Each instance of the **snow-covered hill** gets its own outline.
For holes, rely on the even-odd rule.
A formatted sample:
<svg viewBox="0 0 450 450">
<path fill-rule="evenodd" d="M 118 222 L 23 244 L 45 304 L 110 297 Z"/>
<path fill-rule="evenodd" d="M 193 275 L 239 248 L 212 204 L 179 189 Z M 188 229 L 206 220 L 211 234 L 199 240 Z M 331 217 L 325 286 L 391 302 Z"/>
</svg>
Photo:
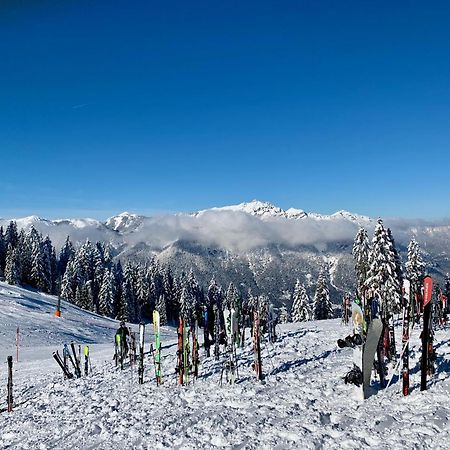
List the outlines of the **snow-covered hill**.
<svg viewBox="0 0 450 450">
<path fill-rule="evenodd" d="M 14 364 L 14 394 L 16 406 L 12 413 L 0 412 L 0 448 L 105 449 L 128 448 L 138 449 L 159 448 L 188 449 L 240 448 L 251 449 L 412 449 L 447 449 L 450 444 L 450 350 L 448 329 L 436 331 L 437 371 L 430 382 L 428 392 L 419 392 L 420 376 L 418 372 L 419 332 L 414 330 L 412 338 L 412 391 L 409 397 L 402 396 L 397 378 L 387 390 L 378 390 L 377 381 L 373 381 L 374 395 L 364 401 L 356 399 L 354 385 L 346 385 L 342 379 L 351 366 L 352 350 L 336 348 L 336 340 L 350 331 L 337 320 L 278 326 L 278 340 L 273 344 L 262 342 L 263 383 L 256 382 L 251 365 L 253 359 L 249 332 L 243 349 L 238 349 L 239 381 L 235 386 L 219 386 L 223 357 L 218 363 L 200 351 L 201 365 L 199 378 L 188 386 L 180 387 L 176 385 L 176 332 L 169 328 L 165 329 L 162 341 L 162 364 L 164 385 L 156 387 L 151 359 L 146 356 L 145 383 L 139 386 L 135 369 L 116 370 L 111 359 L 114 323 L 64 304 L 63 321 L 52 317 L 56 299 L 0 284 L 0 321 L 3 341 L 14 341 L 16 324 L 21 325 L 23 342 L 36 351 L 21 353 L 20 361 Z M 50 353 L 67 339 L 90 343 L 93 360 L 93 373 L 87 377 L 65 381 Z M 6 393 L 6 371 L 3 363 L 0 372 L 0 409 L 4 404 Z M 147 328 L 146 349 L 153 337 Z M 397 328 L 397 343 L 401 333 Z M 5 361 L 3 347 L 0 356 Z"/>
</svg>

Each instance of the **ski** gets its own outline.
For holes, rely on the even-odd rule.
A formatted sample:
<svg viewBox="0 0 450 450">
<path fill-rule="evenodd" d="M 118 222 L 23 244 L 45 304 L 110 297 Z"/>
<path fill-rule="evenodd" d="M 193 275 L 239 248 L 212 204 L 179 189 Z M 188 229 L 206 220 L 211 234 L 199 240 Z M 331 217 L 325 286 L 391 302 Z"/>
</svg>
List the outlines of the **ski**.
<svg viewBox="0 0 450 450">
<path fill-rule="evenodd" d="M 73 374 L 72 374 L 64 363 L 59 354 L 57 350 L 56 352 L 53 352 L 53 357 L 62 370 L 65 378 L 67 379 L 71 379 L 73 378 Z"/>
<path fill-rule="evenodd" d="M 197 320 L 195 320 L 192 327 L 192 357 L 193 375 L 196 379 L 198 377 L 199 357 L 198 331 L 198 324 Z"/>
<path fill-rule="evenodd" d="M 215 360 L 218 361 L 220 357 L 220 319 L 219 310 L 217 306 L 218 305 L 214 305 L 214 352 Z"/>
<path fill-rule="evenodd" d="M 69 347 L 66 343 L 64 346 L 64 350 L 65 355 L 69 361 L 70 361 L 76 375 L 78 379 L 81 375 L 82 374 L 78 375 L 77 368 L 77 367 L 72 356 L 70 352 Z M 58 355 L 59 357 L 59 354 Z"/>
<path fill-rule="evenodd" d="M 155 339 L 155 360 L 156 378 L 156 382 L 158 386 L 162 383 L 161 368 L 161 353 L 160 330 L 160 316 L 158 311 L 154 309 L 153 316 L 153 323 Z"/>
<path fill-rule="evenodd" d="M 145 325 L 142 321 L 139 325 L 139 352 L 138 373 L 138 382 L 139 384 L 143 384 L 144 367 L 144 343 Z"/>
<path fill-rule="evenodd" d="M 429 275 L 424 278 L 423 289 L 424 287 L 423 296 L 423 320 L 422 343 L 421 373 L 421 389 L 422 391 L 427 389 L 427 375 L 429 371 L 429 359 L 433 353 L 432 348 L 432 342 L 430 347 L 431 336 L 430 338 L 431 330 L 430 324 L 432 315 L 431 312 L 431 303 L 433 284 L 432 279 Z"/>
<path fill-rule="evenodd" d="M 7 356 L 8 372 L 7 393 L 7 410 L 8 412 L 12 412 L 13 408 L 13 382 L 12 375 L 13 361 L 13 357 L 11 356 Z"/>
<path fill-rule="evenodd" d="M 257 380 L 260 381 L 263 379 L 262 368 L 261 352 L 260 339 L 260 335 L 259 314 L 256 309 L 253 314 L 254 319 L 253 322 L 253 339 L 254 361 L 253 366 L 255 371 Z"/>
<path fill-rule="evenodd" d="M 115 352 L 116 368 L 120 363 L 120 367 L 122 371 L 124 367 L 123 364 L 124 354 L 123 349 L 123 345 L 120 334 L 116 334 L 115 337 Z"/>
<path fill-rule="evenodd" d="M 178 338 L 177 361 L 177 369 L 176 369 L 178 377 L 178 384 L 181 385 L 183 384 L 183 371 L 184 373 L 183 366 L 183 320 L 180 316 L 179 320 L 178 333 Z"/>
<path fill-rule="evenodd" d="M 403 313 L 402 336 L 402 340 L 403 354 L 401 355 L 402 363 L 402 391 L 404 396 L 409 395 L 409 340 L 410 306 L 410 281 L 407 279 L 403 279 Z"/>
<path fill-rule="evenodd" d="M 90 365 L 90 351 L 89 346 L 85 345 L 84 348 L 84 371 L 86 377 L 89 373 Z"/>
<path fill-rule="evenodd" d="M 204 321 L 204 345 L 207 358 L 208 357 L 210 356 L 210 349 L 209 330 L 208 313 L 208 309 L 206 305 L 205 304 L 203 309 L 204 313 L 203 317 Z"/>
<path fill-rule="evenodd" d="M 190 361 L 190 338 L 189 340 L 190 332 L 190 326 L 184 324 L 183 329 L 183 384 L 187 385 L 189 383 Z"/>
<path fill-rule="evenodd" d="M 81 370 L 80 365 L 76 352 L 75 344 L 72 341 L 71 343 L 71 347 L 73 354 L 73 355 L 75 362 L 75 373 L 78 378 L 82 377 L 81 376 Z"/>
<path fill-rule="evenodd" d="M 226 348 L 227 358 L 224 364 L 222 369 L 221 380 L 221 386 L 222 384 L 223 373 L 225 370 L 226 376 L 226 380 L 228 384 L 234 384 L 238 376 L 237 371 L 237 365 L 235 345 L 236 325 L 237 319 L 235 309 L 228 310 L 227 308 L 224 312 L 225 329 L 226 337 Z"/>
</svg>

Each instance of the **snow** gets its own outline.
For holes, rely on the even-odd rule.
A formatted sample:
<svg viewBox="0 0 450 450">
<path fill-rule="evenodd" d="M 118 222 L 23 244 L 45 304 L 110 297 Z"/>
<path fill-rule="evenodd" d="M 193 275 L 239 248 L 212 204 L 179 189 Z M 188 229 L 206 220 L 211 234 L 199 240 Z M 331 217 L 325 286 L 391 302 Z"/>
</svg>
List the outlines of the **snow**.
<svg viewBox="0 0 450 450">
<path fill-rule="evenodd" d="M 411 381 L 412 390 L 410 397 L 403 397 L 397 378 L 387 390 L 380 390 L 374 381 L 374 395 L 364 401 L 356 399 L 356 387 L 344 383 L 342 379 L 351 366 L 352 349 L 339 349 L 335 341 L 351 331 L 337 320 L 278 326 L 279 339 L 273 344 L 262 342 L 264 382 L 257 382 L 251 368 L 252 353 L 248 330 L 244 348 L 238 350 L 239 366 L 239 382 L 233 386 L 219 386 L 221 363 L 205 357 L 201 349 L 200 377 L 193 383 L 182 388 L 176 384 L 176 330 L 163 326 L 162 349 L 163 386 L 156 387 L 151 360 L 146 356 L 145 384 L 138 385 L 136 369 L 117 370 L 112 362 L 113 336 L 117 323 L 63 303 L 62 319 L 54 318 L 55 298 L 0 283 L 0 331 L 3 344 L 0 350 L 1 361 L 6 361 L 6 354 L 15 354 L 15 327 L 20 326 L 22 347 L 18 363 L 14 362 L 14 396 L 17 404 L 12 413 L 0 412 L 0 448 L 41 449 L 87 449 L 146 448 L 203 449 L 223 448 L 274 449 L 357 449 L 364 448 L 387 449 L 444 449 L 450 447 L 450 348 L 447 328 L 436 332 L 438 369 L 426 392 L 420 392 L 420 373 L 417 369 L 420 352 L 419 332 L 414 329 L 412 338 Z M 79 379 L 65 380 L 51 356 L 51 352 L 72 339 L 79 343 L 89 343 L 93 360 L 93 374 Z M 2 363 L 0 371 L 0 409 L 4 406 L 6 395 L 6 364 Z M 149 325 L 146 330 L 146 351 L 153 336 Z"/>
</svg>

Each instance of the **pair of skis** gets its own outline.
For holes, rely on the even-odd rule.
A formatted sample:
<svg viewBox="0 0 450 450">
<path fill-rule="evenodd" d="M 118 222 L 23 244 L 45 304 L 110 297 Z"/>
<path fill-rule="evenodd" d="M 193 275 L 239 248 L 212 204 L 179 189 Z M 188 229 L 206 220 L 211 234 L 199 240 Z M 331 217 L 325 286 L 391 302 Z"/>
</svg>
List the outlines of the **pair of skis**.
<svg viewBox="0 0 450 450">
<path fill-rule="evenodd" d="M 260 323 L 259 314 L 256 308 L 253 314 L 253 329 L 252 334 L 253 342 L 254 358 L 253 367 L 255 371 L 256 377 L 258 381 L 262 381 L 263 377 L 262 368 L 261 347 L 260 338 Z"/>
<path fill-rule="evenodd" d="M 155 371 L 156 383 L 158 386 L 162 383 L 161 360 L 161 351 L 160 328 L 160 317 L 159 312 L 155 310 L 153 313 L 153 323 L 155 339 L 155 348 L 154 352 L 152 351 L 153 356 L 154 360 Z"/>
<path fill-rule="evenodd" d="M 81 369 L 81 363 L 80 359 L 77 355 L 74 342 L 71 342 L 70 349 L 72 350 L 73 356 L 70 352 L 69 348 L 67 344 L 64 345 L 63 352 L 63 357 L 62 359 L 58 351 L 53 352 L 53 357 L 62 370 L 65 378 L 68 379 L 72 379 L 74 375 L 72 373 L 69 369 L 68 364 L 69 360 L 74 370 L 75 376 L 78 378 L 80 378 L 82 374 Z M 85 375 L 87 375 L 89 371 L 90 361 L 89 348 L 90 347 L 86 346 L 85 351 Z"/>
<path fill-rule="evenodd" d="M 228 384 L 234 384 L 238 376 L 238 368 L 236 350 L 236 335 L 238 332 L 238 328 L 236 311 L 233 308 L 224 310 L 224 315 L 226 338 L 227 357 L 222 370 L 220 384 L 222 385 L 223 374 L 224 370 L 226 374 L 226 380 Z"/>
</svg>

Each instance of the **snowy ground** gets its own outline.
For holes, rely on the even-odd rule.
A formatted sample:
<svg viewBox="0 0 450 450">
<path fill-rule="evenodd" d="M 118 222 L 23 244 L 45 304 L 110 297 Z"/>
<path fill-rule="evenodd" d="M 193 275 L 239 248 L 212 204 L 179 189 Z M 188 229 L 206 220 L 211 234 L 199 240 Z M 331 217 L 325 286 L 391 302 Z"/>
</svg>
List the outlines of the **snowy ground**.
<svg viewBox="0 0 450 450">
<path fill-rule="evenodd" d="M 336 348 L 336 340 L 350 331 L 337 320 L 284 325 L 278 328 L 279 340 L 274 344 L 263 343 L 264 383 L 256 382 L 251 367 L 252 356 L 250 340 L 239 354 L 239 382 L 233 386 L 219 386 L 221 365 L 202 353 L 201 377 L 188 387 L 176 386 L 176 331 L 170 328 L 163 328 L 163 359 L 164 385 L 156 387 L 151 362 L 147 359 L 145 385 L 137 385 L 137 373 L 128 367 L 121 371 L 115 369 L 112 359 L 112 339 L 117 323 L 64 304 L 62 321 L 53 317 L 55 298 L 0 284 L 0 337 L 5 344 L 0 350 L 1 361 L 6 361 L 6 354 L 15 354 L 14 340 L 17 324 L 21 328 L 23 348 L 14 369 L 16 406 L 13 413 L 0 412 L 0 448 L 41 449 L 72 449 L 163 448 L 186 449 L 202 448 L 345 449 L 375 448 L 379 449 L 450 448 L 450 349 L 448 329 L 436 331 L 438 372 L 430 382 L 428 391 L 420 393 L 420 374 L 417 370 L 420 350 L 417 331 L 413 332 L 412 391 L 410 397 L 401 396 L 399 382 L 363 401 L 357 400 L 354 386 L 344 384 L 342 378 L 351 366 L 352 350 Z M 93 373 L 88 377 L 65 381 L 51 356 L 52 351 L 73 339 L 78 343 L 90 343 L 93 360 Z M 6 362 L 0 365 L 0 409 L 6 398 Z M 154 337 L 148 332 L 147 343 Z"/>
</svg>

